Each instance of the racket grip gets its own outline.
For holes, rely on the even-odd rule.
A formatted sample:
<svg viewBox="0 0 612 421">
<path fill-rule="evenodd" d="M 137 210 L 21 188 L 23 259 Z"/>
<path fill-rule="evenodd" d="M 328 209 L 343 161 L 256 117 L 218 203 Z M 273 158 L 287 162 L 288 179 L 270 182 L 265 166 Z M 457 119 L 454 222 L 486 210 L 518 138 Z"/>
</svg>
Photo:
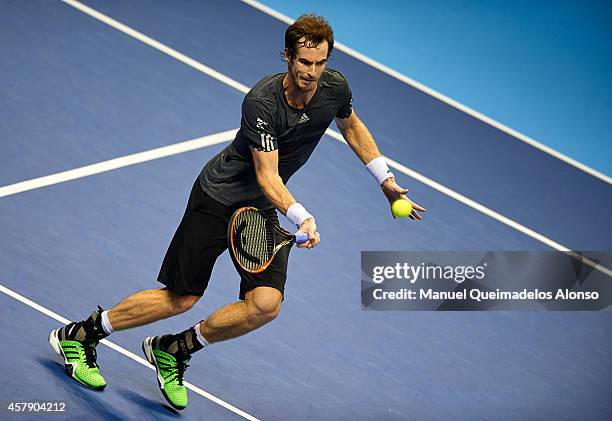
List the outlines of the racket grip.
<svg viewBox="0 0 612 421">
<path fill-rule="evenodd" d="M 304 232 L 296 232 L 295 235 L 295 243 L 300 244 L 308 241 L 309 240 L 308 233 Z"/>
</svg>

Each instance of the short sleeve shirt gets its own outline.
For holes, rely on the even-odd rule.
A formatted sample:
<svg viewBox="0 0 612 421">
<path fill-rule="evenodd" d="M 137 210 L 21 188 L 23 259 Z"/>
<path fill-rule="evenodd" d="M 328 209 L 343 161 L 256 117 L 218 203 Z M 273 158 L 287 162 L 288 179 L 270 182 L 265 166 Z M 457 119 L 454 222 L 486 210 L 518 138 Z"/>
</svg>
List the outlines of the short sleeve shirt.
<svg viewBox="0 0 612 421">
<path fill-rule="evenodd" d="M 283 80 L 286 73 L 271 75 L 258 82 L 245 97 L 243 103 L 240 129 L 232 143 L 208 162 L 200 174 L 200 182 L 203 188 L 211 197 L 228 206 L 249 204 L 263 208 L 272 206 L 265 196 L 256 179 L 251 148 L 266 152 L 278 150 L 279 160 L 279 174 L 284 183 L 307 161 L 328 127 L 335 117 L 348 118 L 352 112 L 352 95 L 347 80 L 340 72 L 327 68 L 319 78 L 317 91 L 306 107 L 299 109 L 288 104 L 283 87 Z"/>
</svg>

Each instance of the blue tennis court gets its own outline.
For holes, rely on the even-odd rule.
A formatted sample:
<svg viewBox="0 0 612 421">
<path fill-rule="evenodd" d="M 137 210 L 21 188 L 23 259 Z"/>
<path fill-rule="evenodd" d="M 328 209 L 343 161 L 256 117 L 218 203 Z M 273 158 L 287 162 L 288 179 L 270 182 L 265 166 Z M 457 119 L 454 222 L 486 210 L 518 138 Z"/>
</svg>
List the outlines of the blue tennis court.
<svg viewBox="0 0 612 421">
<path fill-rule="evenodd" d="M 305 167 L 287 185 L 316 215 L 323 242 L 313 251 L 293 250 L 283 308 L 278 320 L 249 335 L 209 347 L 193 357 L 186 378 L 192 385 L 189 407 L 179 414 L 167 408 L 155 382 L 155 374 L 141 358 L 140 344 L 145 336 L 179 331 L 238 298 L 239 279 L 226 253 L 219 259 L 204 298 L 188 313 L 143 327 L 114 333 L 109 339 L 113 347 L 98 347 L 99 362 L 110 385 L 102 392 L 89 391 L 69 379 L 47 343 L 47 333 L 61 322 L 83 318 L 98 304 L 107 309 L 134 291 L 154 288 L 161 261 L 184 210 L 192 183 L 204 164 L 229 142 L 240 123 L 240 106 L 245 90 L 265 75 L 287 70 L 279 57 L 286 23 L 239 1 L 125 2 L 91 0 L 81 1 L 0 2 L 0 233 L 0 352 L 4 376 L 2 401 L 67 401 L 66 418 L 118 419 L 409 420 L 539 419 L 572 420 L 612 418 L 612 312 L 594 312 L 365 312 L 360 309 L 360 252 L 364 250 L 550 250 L 557 248 L 610 251 L 612 244 L 612 191 L 609 180 L 592 176 L 338 49 L 328 65 L 343 72 L 351 84 L 356 112 L 372 132 L 382 152 L 393 161 L 399 184 L 410 189 L 410 197 L 430 210 L 420 223 L 390 218 L 388 204 L 352 151 L 332 133 L 326 135 Z M 3 407 L 2 419 L 12 417 Z"/>
</svg>

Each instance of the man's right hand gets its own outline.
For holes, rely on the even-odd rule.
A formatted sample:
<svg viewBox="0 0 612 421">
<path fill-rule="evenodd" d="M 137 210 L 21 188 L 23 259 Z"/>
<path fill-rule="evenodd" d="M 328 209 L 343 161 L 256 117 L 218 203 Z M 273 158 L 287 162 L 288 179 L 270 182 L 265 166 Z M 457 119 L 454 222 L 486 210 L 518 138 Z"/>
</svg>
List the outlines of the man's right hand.
<svg viewBox="0 0 612 421">
<path fill-rule="evenodd" d="M 309 240 L 303 243 L 296 245 L 300 248 L 306 248 L 310 249 L 316 246 L 320 241 L 320 236 L 318 232 L 316 232 L 316 224 L 314 219 L 309 218 L 304 221 L 299 228 L 297 232 L 304 232 L 308 233 Z"/>
</svg>

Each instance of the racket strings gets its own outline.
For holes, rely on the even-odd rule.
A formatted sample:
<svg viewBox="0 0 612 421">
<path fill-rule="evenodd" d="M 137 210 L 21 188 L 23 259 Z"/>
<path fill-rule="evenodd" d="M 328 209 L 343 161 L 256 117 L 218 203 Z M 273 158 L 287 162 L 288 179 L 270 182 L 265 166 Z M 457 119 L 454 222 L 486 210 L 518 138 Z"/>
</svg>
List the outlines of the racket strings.
<svg viewBox="0 0 612 421">
<path fill-rule="evenodd" d="M 250 271 L 254 271 L 262 267 L 273 257 L 275 244 L 274 232 L 269 221 L 256 211 L 245 211 L 236 215 L 233 231 L 235 242 L 237 246 L 235 256 L 241 266 Z"/>
</svg>

